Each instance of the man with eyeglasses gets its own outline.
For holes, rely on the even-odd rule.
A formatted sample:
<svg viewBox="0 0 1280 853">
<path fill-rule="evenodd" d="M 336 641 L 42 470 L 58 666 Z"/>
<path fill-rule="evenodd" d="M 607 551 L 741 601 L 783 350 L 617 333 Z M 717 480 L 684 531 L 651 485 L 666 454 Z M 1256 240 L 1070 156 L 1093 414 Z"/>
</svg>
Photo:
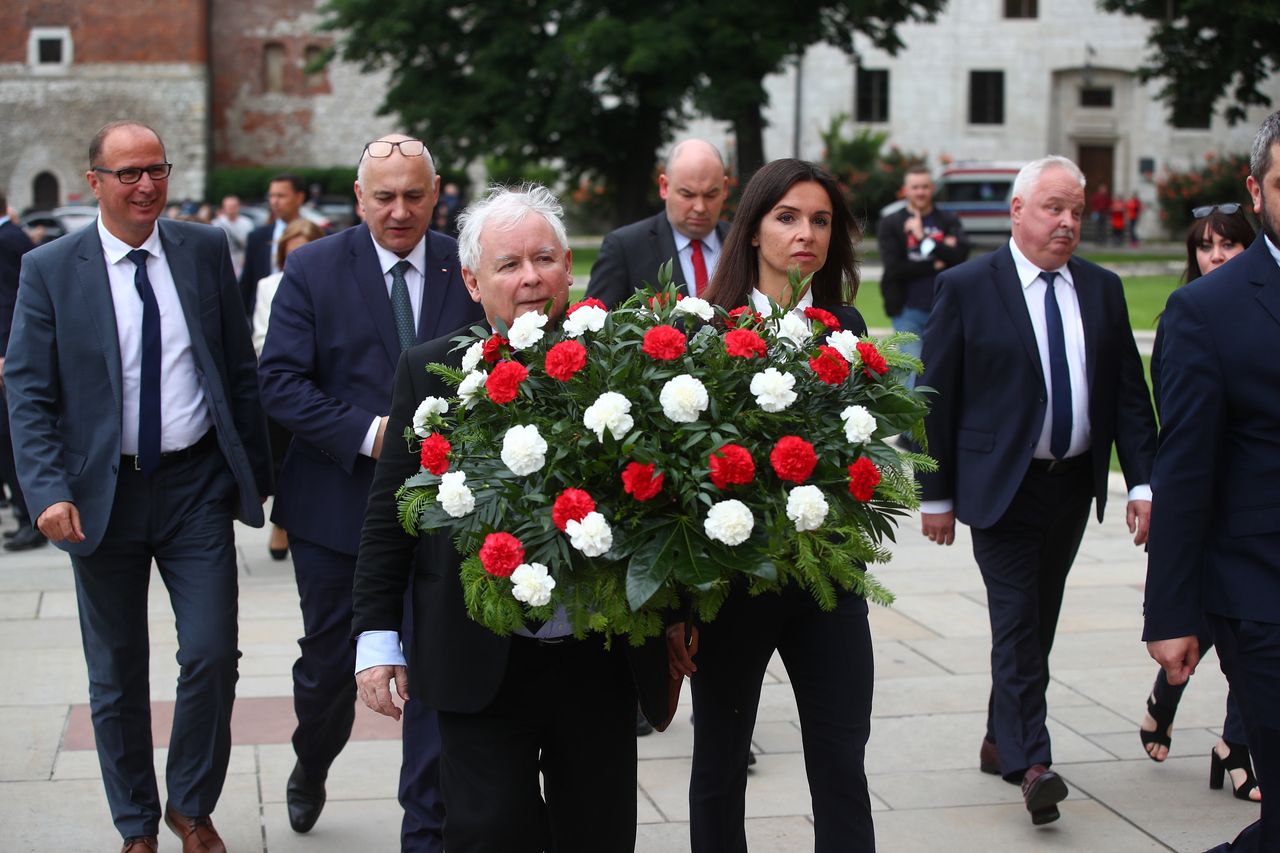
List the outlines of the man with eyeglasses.
<svg viewBox="0 0 1280 853">
<path fill-rule="evenodd" d="M 288 815 L 294 831 L 308 832 L 323 809 L 328 768 L 348 740 L 354 718 L 356 654 L 350 640 L 353 582 L 361 525 L 377 459 L 385 442 L 403 442 L 401 435 L 385 435 L 395 368 L 403 350 L 483 318 L 480 308 L 468 297 L 460 272 L 456 240 L 427 229 L 438 197 L 439 179 L 424 143 L 396 133 L 365 145 L 359 161 L 355 193 L 364 210 L 366 223 L 306 245 L 289 255 L 274 303 L 259 369 L 265 410 L 295 436 L 284 461 L 271 521 L 288 530 L 304 623 L 301 654 L 293 669 L 297 727 L 292 738 L 297 760 L 287 786 Z M 442 810 L 437 781 L 438 736 L 434 714 L 412 700 L 405 708 L 400 800 L 405 810 L 402 849 L 439 851 Z"/>
<path fill-rule="evenodd" d="M 5 376 L 19 478 L 40 532 L 71 555 L 97 750 L 111 814 L 128 853 L 155 851 L 161 808 L 153 762 L 148 664 L 148 585 L 154 560 L 175 612 L 180 666 L 167 762 L 165 822 L 182 840 L 183 852 L 226 850 L 210 819 L 225 780 L 231 744 L 230 720 L 237 674 L 237 564 L 232 520 L 263 526 L 262 503 L 270 490 L 271 465 L 255 370 L 255 357 L 223 232 L 210 226 L 158 218 L 165 206 L 171 164 L 154 129 L 124 120 L 105 126 L 90 143 L 87 180 L 100 205 L 98 223 L 24 255 Z"/>
</svg>

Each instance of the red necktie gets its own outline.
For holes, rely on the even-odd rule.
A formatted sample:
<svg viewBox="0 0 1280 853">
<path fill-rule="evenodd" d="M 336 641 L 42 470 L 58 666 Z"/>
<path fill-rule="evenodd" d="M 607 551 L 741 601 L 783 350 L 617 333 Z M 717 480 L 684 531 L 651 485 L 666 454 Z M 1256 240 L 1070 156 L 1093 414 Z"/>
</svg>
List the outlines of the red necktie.
<svg viewBox="0 0 1280 853">
<path fill-rule="evenodd" d="M 709 280 L 702 247 L 701 240 L 691 240 L 691 256 L 694 273 L 694 295 L 698 296 Z"/>
</svg>

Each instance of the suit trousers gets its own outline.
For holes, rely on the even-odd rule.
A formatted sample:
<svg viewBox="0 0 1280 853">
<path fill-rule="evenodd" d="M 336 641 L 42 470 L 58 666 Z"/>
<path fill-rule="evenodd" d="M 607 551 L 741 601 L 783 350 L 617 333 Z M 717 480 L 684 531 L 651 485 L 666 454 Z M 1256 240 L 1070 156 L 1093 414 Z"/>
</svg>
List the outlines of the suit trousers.
<svg viewBox="0 0 1280 853">
<path fill-rule="evenodd" d="M 745 800 L 748 758 L 764 674 L 775 650 L 782 656 L 798 706 L 806 770 L 812 800 L 816 853 L 870 853 L 876 848 L 864 762 L 865 748 L 870 733 L 873 681 L 873 659 L 866 601 L 844 593 L 833 611 L 822 611 L 807 590 L 791 585 L 780 592 L 750 596 L 743 587 L 734 589 L 713 622 L 700 626 L 695 675 L 691 679 L 694 710 L 694 746 L 689 798 L 692 853 L 746 853 Z"/>
<path fill-rule="evenodd" d="M 1280 800 L 1280 789 L 1270 783 L 1280 777 L 1280 731 L 1276 711 L 1280 706 L 1280 624 L 1234 619 L 1207 613 L 1209 625 L 1216 642 L 1221 669 L 1227 678 L 1231 692 L 1239 704 L 1259 785 L 1264 790 L 1260 819 L 1244 829 L 1231 844 L 1218 847 L 1213 851 L 1280 851 Z"/>
<path fill-rule="evenodd" d="M 156 835 L 161 812 L 153 761 L 149 684 L 148 589 L 153 559 L 167 589 L 176 620 L 179 672 L 166 772 L 168 802 L 183 816 L 208 816 L 215 808 L 223 786 L 231 747 L 230 725 L 237 671 L 237 567 L 232 526 L 237 484 L 215 444 L 184 458 L 163 457 L 159 469 L 149 478 L 134 470 L 128 459 L 121 464 L 111 514 L 102 544 L 89 556 L 72 556 L 81 630 L 89 678 L 91 714 L 100 766 L 114 823 L 123 837 Z"/>
<path fill-rule="evenodd" d="M 1050 741 L 1046 725 L 1049 660 L 1067 577 L 1087 525 L 1094 487 L 1088 453 L 1067 467 L 1050 472 L 1032 464 L 1004 515 L 992 527 L 972 530 L 974 554 L 986 586 L 992 635 L 992 689 L 989 701 L 986 738 L 998 744 L 1002 773 L 1006 781 L 1019 782 L 1031 764 L 1052 764 Z"/>
<path fill-rule="evenodd" d="M 445 845 L 450 853 L 631 853 L 635 848 L 637 810 L 635 717 L 636 695 L 620 639 L 607 651 L 598 636 L 549 644 L 528 638 L 512 637 L 505 676 L 493 701 L 479 713 L 438 712 L 442 745 L 441 780 L 446 806 Z"/>
</svg>

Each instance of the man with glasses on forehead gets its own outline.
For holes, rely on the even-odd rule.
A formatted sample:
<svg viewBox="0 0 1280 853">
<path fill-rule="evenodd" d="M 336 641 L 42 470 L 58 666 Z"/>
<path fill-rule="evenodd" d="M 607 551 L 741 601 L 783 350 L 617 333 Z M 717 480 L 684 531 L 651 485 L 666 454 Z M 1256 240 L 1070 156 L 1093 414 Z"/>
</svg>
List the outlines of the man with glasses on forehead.
<svg viewBox="0 0 1280 853">
<path fill-rule="evenodd" d="M 5 371 L 16 463 L 30 509 L 42 534 L 71 555 L 96 744 L 110 811 L 129 853 L 156 850 L 161 807 L 153 763 L 148 662 L 148 584 L 154 559 L 175 611 L 180 666 L 167 762 L 165 822 L 182 840 L 182 851 L 225 851 L 210 819 L 224 784 L 231 744 L 230 720 L 237 674 L 237 566 L 232 521 L 263 526 L 262 502 L 270 490 L 271 466 L 250 338 L 224 234 L 212 226 L 162 219 L 171 167 L 156 131 L 137 122 L 121 121 L 106 125 L 91 142 L 86 178 L 100 205 L 98 223 L 26 254 Z"/>
<path fill-rule="evenodd" d="M 440 186 L 429 152 L 420 141 L 396 133 L 367 144 L 360 158 L 355 189 L 366 223 L 303 246 L 289 255 L 273 306 L 259 370 L 266 412 L 295 435 L 283 465 L 271 521 L 288 530 L 304 624 L 301 654 L 293 669 L 297 727 L 292 738 L 297 760 L 287 786 L 288 815 L 294 831 L 307 833 L 321 813 L 329 768 L 350 736 L 354 716 L 356 655 L 350 640 L 353 582 L 361 525 L 376 462 L 385 442 L 403 442 L 402 436 L 385 434 L 396 364 L 403 350 L 482 318 L 481 310 L 467 295 L 460 272 L 455 239 L 428 230 Z M 438 738 L 434 713 L 411 700 L 405 710 L 400 798 L 404 810 L 402 849 L 439 851 L 443 811 L 437 783 Z"/>
</svg>

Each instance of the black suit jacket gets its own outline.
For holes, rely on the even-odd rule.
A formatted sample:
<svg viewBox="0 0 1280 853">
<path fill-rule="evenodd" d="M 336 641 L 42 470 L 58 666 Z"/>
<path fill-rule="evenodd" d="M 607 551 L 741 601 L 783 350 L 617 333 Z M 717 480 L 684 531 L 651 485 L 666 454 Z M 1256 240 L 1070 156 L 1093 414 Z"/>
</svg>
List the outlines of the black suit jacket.
<svg viewBox="0 0 1280 853">
<path fill-rule="evenodd" d="M 953 247 L 941 242 L 927 260 L 909 260 L 904 226 L 911 212 L 906 207 L 882 219 L 877 230 L 877 240 L 883 266 L 880 286 L 886 314 L 892 318 L 903 312 L 907 297 L 907 282 L 935 274 L 934 260 L 943 260 L 947 268 L 958 265 L 968 258 L 971 246 L 958 217 L 937 207 L 932 215 L 945 235 L 957 238 L 957 245 Z"/>
<path fill-rule="evenodd" d="M 1249 249 L 1227 264 L 1172 293 L 1162 318 L 1161 438 L 1152 482 L 1154 494 L 1145 597 L 1145 641 L 1196 635 L 1204 611 L 1231 618 L 1280 624 L 1280 392 L 1280 362 L 1274 352 L 1280 337 L 1280 270 L 1261 233 Z"/>
<path fill-rule="evenodd" d="M 4 356 L 7 348 L 17 296 L 22 255 L 35 247 L 21 227 L 10 221 L 0 225 L 0 357 Z"/>
<path fill-rule="evenodd" d="M 664 210 L 651 217 L 615 230 L 604 237 L 599 255 L 591 270 L 586 296 L 600 299 L 610 308 L 622 302 L 646 282 L 656 286 L 660 266 L 673 258 L 672 275 L 674 283 L 688 292 L 682 266 L 678 259 L 673 229 Z M 722 243 L 728 231 L 728 223 L 718 222 L 715 229 Z"/>
<path fill-rule="evenodd" d="M 938 393 L 926 421 L 930 453 L 940 463 L 937 473 L 919 474 L 924 500 L 953 499 L 957 519 L 976 528 L 990 527 L 1003 516 L 1028 469 L 1047 411 L 1047 392 L 1033 328 L 1009 245 L 939 274 L 933 308 L 923 336 L 924 384 Z M 1121 281 L 1114 273 L 1074 256 L 1067 264 L 1075 284 L 1084 332 L 1091 436 L 1091 459 L 1098 518 L 1102 518 L 1113 441 L 1129 487 L 1149 483 L 1157 433 L 1141 362 L 1132 333 Z"/>
<path fill-rule="evenodd" d="M 353 637 L 370 630 L 401 630 L 404 593 L 413 577 L 414 646 L 408 655 L 413 695 L 437 710 L 466 713 L 481 711 L 493 701 L 505 676 L 511 638 L 496 635 L 468 617 L 463 600 L 459 572 L 461 557 L 447 534 L 416 537 L 406 534 L 399 524 L 394 494 L 407 478 L 420 471 L 419 455 L 407 448 L 402 436 L 420 402 L 429 394 L 447 399 L 455 390 L 424 369 L 428 363 L 439 362 L 460 366 L 462 351 L 451 352 L 451 338 L 466 331 L 462 330 L 404 352 L 397 367 L 385 445 L 378 461 L 365 516 L 354 582 Z M 620 639 L 628 656 L 642 709 L 649 720 L 665 725 L 667 718 L 668 677 L 665 641 L 660 636 L 635 649 Z"/>
<path fill-rule="evenodd" d="M 273 269 L 271 256 L 273 245 L 274 220 L 251 231 L 246 241 L 245 258 L 239 281 L 240 290 L 244 301 L 246 316 L 251 318 L 255 304 L 257 285 L 260 279 L 272 273 Z"/>
</svg>

